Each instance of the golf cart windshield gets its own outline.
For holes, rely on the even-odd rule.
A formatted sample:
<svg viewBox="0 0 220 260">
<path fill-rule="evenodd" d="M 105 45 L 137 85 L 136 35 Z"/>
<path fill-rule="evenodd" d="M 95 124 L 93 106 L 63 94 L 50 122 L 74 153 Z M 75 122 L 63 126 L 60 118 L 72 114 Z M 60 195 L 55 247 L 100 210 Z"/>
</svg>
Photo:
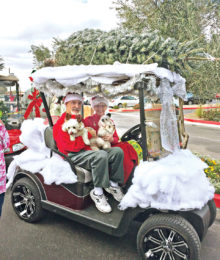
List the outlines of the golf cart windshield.
<svg viewBox="0 0 220 260">
<path fill-rule="evenodd" d="M 19 87 L 19 81 L 17 77 L 12 74 L 8 75 L 10 76 L 4 76 L 0 75 L 0 95 L 1 109 L 0 107 L 1 113 L 1 117 L 2 119 L 5 123 L 7 129 L 9 129 L 20 128 L 21 118 L 20 109 L 20 105 L 19 94 L 20 96 Z"/>
</svg>

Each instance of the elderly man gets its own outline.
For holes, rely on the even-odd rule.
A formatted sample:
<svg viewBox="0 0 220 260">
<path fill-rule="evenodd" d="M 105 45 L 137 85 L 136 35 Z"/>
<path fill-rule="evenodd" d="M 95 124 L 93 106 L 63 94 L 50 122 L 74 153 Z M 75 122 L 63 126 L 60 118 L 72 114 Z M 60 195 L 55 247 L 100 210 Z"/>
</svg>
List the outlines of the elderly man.
<svg viewBox="0 0 220 260">
<path fill-rule="evenodd" d="M 90 147 L 86 145 L 83 141 L 82 136 L 76 137 L 74 141 L 71 141 L 68 133 L 62 130 L 62 126 L 65 121 L 66 113 L 72 114 L 71 118 L 76 118 L 76 116 L 80 114 L 82 106 L 83 99 L 81 95 L 75 93 L 71 93 L 66 96 L 64 101 L 66 108 L 66 112 L 62 114 L 62 115 L 54 126 L 53 129 L 53 134 L 58 148 L 62 153 L 66 154 L 70 157 L 74 164 L 76 164 L 83 168 L 84 168 L 91 172 L 94 186 L 90 193 L 91 198 L 95 203 L 98 210 L 104 213 L 108 213 L 112 210 L 103 192 L 103 189 L 112 195 L 116 200 L 120 202 L 123 197 L 123 194 L 118 184 L 122 184 L 124 176 L 123 171 L 123 151 L 118 147 L 111 148 L 106 150 L 92 151 Z"/>
</svg>

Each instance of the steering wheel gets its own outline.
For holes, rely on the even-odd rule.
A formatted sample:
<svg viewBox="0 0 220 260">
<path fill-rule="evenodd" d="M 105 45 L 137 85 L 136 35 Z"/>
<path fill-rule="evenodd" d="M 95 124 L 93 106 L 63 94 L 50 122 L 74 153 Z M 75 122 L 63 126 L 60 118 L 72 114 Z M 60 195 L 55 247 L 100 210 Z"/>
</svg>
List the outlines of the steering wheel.
<svg viewBox="0 0 220 260">
<path fill-rule="evenodd" d="M 140 124 L 133 126 L 132 128 L 125 132 L 121 138 L 121 141 L 126 142 L 124 141 L 135 140 L 140 144 L 141 144 L 141 131 Z"/>
</svg>

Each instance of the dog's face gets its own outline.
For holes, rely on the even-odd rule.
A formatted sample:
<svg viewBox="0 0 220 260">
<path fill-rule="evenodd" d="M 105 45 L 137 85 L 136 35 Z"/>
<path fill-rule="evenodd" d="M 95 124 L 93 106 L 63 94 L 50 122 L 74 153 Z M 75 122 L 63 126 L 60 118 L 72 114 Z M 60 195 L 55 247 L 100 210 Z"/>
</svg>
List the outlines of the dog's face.
<svg viewBox="0 0 220 260">
<path fill-rule="evenodd" d="M 62 126 L 62 130 L 65 132 L 69 132 L 67 133 L 71 136 L 76 136 L 78 132 L 79 133 L 84 127 L 84 125 L 82 121 L 81 122 L 81 118 L 72 119 L 71 116 L 72 115 L 66 114 L 66 120 L 64 124 Z"/>
<path fill-rule="evenodd" d="M 112 134 L 113 134 L 115 130 L 115 126 L 113 121 L 112 120 L 108 115 L 105 115 L 101 117 L 99 121 L 99 127 L 102 127 L 103 128 L 108 132 Z"/>
<path fill-rule="evenodd" d="M 75 119 L 70 119 L 64 123 L 62 127 L 62 129 L 63 131 L 68 132 L 69 135 L 76 135 L 81 129 L 80 123 Z"/>
</svg>

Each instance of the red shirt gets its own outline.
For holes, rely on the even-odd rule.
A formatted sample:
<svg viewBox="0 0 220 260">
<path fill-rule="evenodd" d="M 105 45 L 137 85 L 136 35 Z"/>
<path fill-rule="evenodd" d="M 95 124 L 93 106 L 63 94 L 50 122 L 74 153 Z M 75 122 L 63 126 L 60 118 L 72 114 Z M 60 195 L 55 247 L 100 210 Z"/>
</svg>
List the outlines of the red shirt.
<svg viewBox="0 0 220 260">
<path fill-rule="evenodd" d="M 99 127 L 98 123 L 101 117 L 102 116 L 100 116 L 96 114 L 95 114 L 91 116 L 90 116 L 86 118 L 85 117 L 84 123 L 86 127 L 92 127 L 95 131 L 96 129 L 96 134 L 98 131 Z M 113 135 L 113 137 L 114 141 L 112 143 L 113 145 L 118 143 L 119 142 L 119 138 L 116 129 Z"/>
<path fill-rule="evenodd" d="M 56 142 L 58 148 L 61 153 L 67 154 L 71 152 L 78 152 L 82 150 L 91 150 L 90 146 L 86 145 L 83 140 L 82 136 L 76 137 L 74 141 L 71 141 L 68 133 L 63 131 L 62 128 L 62 126 L 65 121 L 66 113 L 63 113 L 62 115 L 57 121 L 53 128 L 53 135 Z M 73 114 L 71 118 L 75 119 L 77 117 L 74 115 Z M 93 136 L 89 133 L 88 132 L 88 137 L 90 138 Z"/>
</svg>

